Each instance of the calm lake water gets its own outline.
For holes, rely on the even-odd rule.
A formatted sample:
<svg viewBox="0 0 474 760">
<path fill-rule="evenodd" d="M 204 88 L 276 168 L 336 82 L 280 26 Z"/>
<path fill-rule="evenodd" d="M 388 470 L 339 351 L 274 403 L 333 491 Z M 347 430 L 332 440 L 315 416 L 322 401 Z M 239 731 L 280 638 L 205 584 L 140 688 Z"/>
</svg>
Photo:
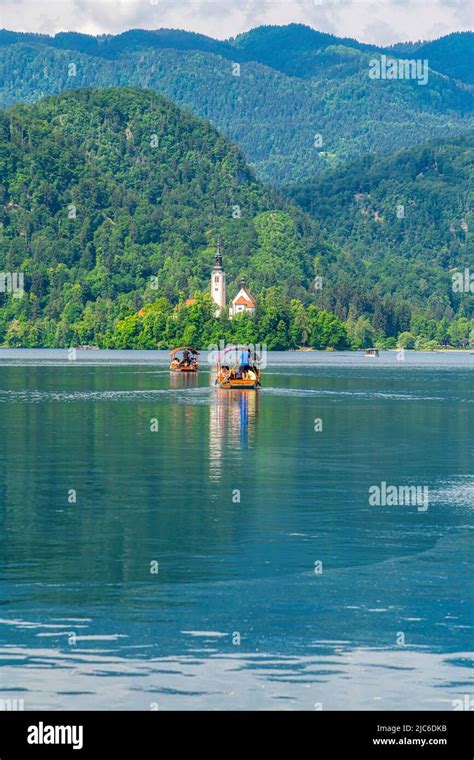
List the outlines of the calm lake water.
<svg viewBox="0 0 474 760">
<path fill-rule="evenodd" d="M 78 352 L 76 361 L 68 361 L 66 351 L 0 350 L 0 698 L 24 699 L 24 709 L 338 709 L 452 709 L 452 701 L 472 694 L 472 614 L 470 562 L 474 492 L 474 355 L 458 354 L 383 353 L 377 360 L 353 353 L 270 354 L 261 392 L 217 391 L 205 361 L 198 377 L 169 376 L 163 352 Z M 428 487 L 429 506 L 369 506 L 369 487 L 382 484 Z"/>
</svg>

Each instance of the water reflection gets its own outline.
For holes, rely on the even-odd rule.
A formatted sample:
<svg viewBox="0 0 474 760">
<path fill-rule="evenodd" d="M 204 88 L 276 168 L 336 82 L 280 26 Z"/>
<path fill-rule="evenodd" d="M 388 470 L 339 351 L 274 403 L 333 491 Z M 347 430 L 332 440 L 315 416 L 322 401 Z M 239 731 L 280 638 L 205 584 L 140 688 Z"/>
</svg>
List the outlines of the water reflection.
<svg viewBox="0 0 474 760">
<path fill-rule="evenodd" d="M 220 480 L 222 476 L 222 462 L 224 452 L 230 451 L 232 455 L 238 458 L 243 450 L 250 448 L 254 444 L 260 405 L 260 396 L 257 390 L 230 390 L 216 389 L 214 397 L 210 404 L 209 421 L 209 467 L 210 479 L 216 481 Z"/>
<path fill-rule="evenodd" d="M 158 701 L 160 710 L 238 710 L 259 709 L 263 710 L 296 709 L 313 711 L 318 703 L 324 710 L 390 710 L 395 705 L 408 709 L 413 705 L 426 710 L 453 710 L 453 700 L 463 700 L 465 692 L 463 660 L 429 652 L 341 647 L 337 650 L 333 644 L 316 645 L 316 651 L 304 656 L 288 656 L 262 652 L 213 652 L 206 650 L 183 653 L 179 658 L 170 656 L 147 657 L 147 651 L 126 650 L 126 644 L 111 654 L 101 641 L 84 642 L 79 639 L 73 652 L 66 652 L 54 645 L 47 646 L 38 642 L 26 647 L 10 646 L 0 647 L 4 679 L 10 686 L 8 693 L 12 698 L 23 699 L 27 710 L 50 710 L 61 705 L 73 710 L 91 710 L 150 709 L 150 704 Z M 410 692 L 407 698 L 407 676 L 410 676 Z M 48 671 L 55 674 L 47 680 Z M 25 666 L 18 667 L 18 660 Z"/>
<path fill-rule="evenodd" d="M 197 372 L 175 372 L 169 371 L 170 383 L 170 388 L 175 389 L 198 387 L 199 383 L 199 378 Z"/>
<path fill-rule="evenodd" d="M 466 595 L 472 551 L 469 530 L 473 500 L 472 451 L 474 392 L 471 368 L 445 370 L 402 367 L 370 367 L 282 368 L 269 372 L 262 392 L 217 390 L 204 369 L 197 378 L 141 366 L 0 367 L 0 677 L 3 691 L 25 700 L 25 708 L 148 708 L 152 700 L 164 708 L 241 709 L 293 706 L 312 710 L 318 701 L 327 709 L 406 709 L 448 707 L 473 687 L 467 652 L 472 645 L 472 612 Z M 426 513 L 367 505 L 368 487 L 383 480 L 392 483 L 420 482 L 429 486 L 430 506 Z M 314 432 L 314 418 L 324 419 L 324 434 Z M 242 489 L 242 502 L 233 502 L 233 488 Z M 68 503 L 69 489 L 77 489 L 77 503 Z M 316 559 L 323 561 L 323 575 L 314 574 Z M 150 574 L 150 561 L 159 562 L 159 574 Z M 233 645 L 234 630 L 242 635 L 241 646 Z M 404 632 L 405 646 L 396 641 L 398 631 Z"/>
</svg>

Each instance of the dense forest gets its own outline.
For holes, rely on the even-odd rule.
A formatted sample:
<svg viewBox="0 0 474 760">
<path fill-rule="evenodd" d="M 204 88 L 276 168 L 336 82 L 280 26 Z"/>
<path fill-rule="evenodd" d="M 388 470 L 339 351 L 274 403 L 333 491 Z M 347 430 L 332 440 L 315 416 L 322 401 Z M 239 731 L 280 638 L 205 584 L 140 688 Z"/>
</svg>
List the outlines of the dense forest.
<svg viewBox="0 0 474 760">
<path fill-rule="evenodd" d="M 53 36 L 45 34 L 0 30 L 0 48 L 20 43 L 43 44 L 53 48 L 78 52 L 110 60 L 115 60 L 132 52 L 161 49 L 190 50 L 216 54 L 233 62 L 257 62 L 291 76 L 311 79 L 320 68 L 320 55 L 329 48 L 341 47 L 373 53 L 400 54 L 404 56 L 415 53 L 429 59 L 431 68 L 450 77 L 470 83 L 474 82 L 472 67 L 472 49 L 474 37 L 473 32 L 456 32 L 429 42 L 406 42 L 392 45 L 388 48 L 359 42 L 353 38 L 342 38 L 335 35 L 321 32 L 303 24 L 292 23 L 284 26 L 275 25 L 259 26 L 228 40 L 217 40 L 198 33 L 181 30 L 164 28 L 155 30 L 134 29 L 115 35 L 93 36 L 75 32 L 61 32 Z"/>
<path fill-rule="evenodd" d="M 0 291 L 0 343 L 11 346 L 65 346 L 92 343 L 105 347 L 165 347 L 184 342 L 205 346 L 223 339 L 265 343 L 271 350 L 303 346 L 322 348 L 411 345 L 468 345 L 474 326 L 471 295 L 454 295 L 448 268 L 468 266 L 467 168 L 473 154 L 467 139 L 452 140 L 449 146 L 420 147 L 418 160 L 405 153 L 380 163 L 368 158 L 338 179 L 337 173 L 308 187 L 291 188 L 289 200 L 269 191 L 251 172 L 238 148 L 209 125 L 151 91 L 128 88 L 73 90 L 30 105 L 17 105 L 0 113 L 0 272 L 24 273 L 24 297 Z M 208 286 L 217 237 L 221 236 L 230 298 L 242 276 L 259 302 L 255 318 L 215 319 Z M 422 229 L 438 213 L 430 246 Z M 393 222 L 394 203 L 405 203 L 406 217 Z M 422 212 L 421 221 L 414 218 L 412 200 Z M 451 238 L 446 232 L 447 219 L 455 225 Z"/>
<path fill-rule="evenodd" d="M 405 56 L 414 56 L 428 59 L 431 68 L 450 77 L 467 83 L 474 84 L 474 68 L 472 64 L 473 58 L 474 36 L 473 32 L 455 32 L 430 42 L 406 43 L 392 46 L 388 52 Z"/>
<path fill-rule="evenodd" d="M 368 75 L 370 58 L 384 51 L 357 42 L 321 33 L 296 23 L 285 27 L 260 27 L 226 42 L 196 34 L 174 30 L 133 30 L 119 35 L 94 37 L 70 32 L 51 36 L 0 31 L 0 107 L 20 101 L 32 102 L 65 89 L 114 86 L 129 86 L 151 88 L 209 121 L 239 145 L 248 163 L 265 183 L 278 186 L 309 180 L 318 172 L 369 153 L 389 153 L 436 138 L 455 135 L 474 126 L 472 110 L 472 85 L 457 80 L 470 66 L 473 34 L 451 35 L 431 44 L 443 73 L 437 73 L 426 49 L 424 53 L 431 65 L 428 83 L 421 87 L 416 81 L 372 80 Z M 447 60 L 456 61 L 451 73 Z"/>
<path fill-rule="evenodd" d="M 473 213 L 474 138 L 473 132 L 454 139 L 438 140 L 385 157 L 368 156 L 315 179 L 310 183 L 288 189 L 288 194 L 321 225 L 327 238 L 341 253 L 328 265 L 326 274 L 335 287 L 321 291 L 320 305 L 346 320 L 354 306 L 354 283 L 360 289 L 364 312 L 375 326 L 391 335 L 393 319 L 398 320 L 395 304 L 408 303 L 413 314 L 419 308 L 431 324 L 422 331 L 433 340 L 440 334 L 437 324 L 440 320 L 444 326 L 455 317 L 474 318 L 474 286 L 471 292 L 453 292 L 453 273 L 468 270 L 474 274 Z"/>
<path fill-rule="evenodd" d="M 304 213 L 268 192 L 252 175 L 237 148 L 208 125 L 150 91 L 126 89 L 73 91 L 30 106 L 16 106 L 0 115 L 0 175 L 2 190 L 0 213 L 0 272 L 24 272 L 26 296 L 17 299 L 10 293 L 1 294 L 0 339 L 23 345 L 68 345 L 71 341 L 83 340 L 82 323 L 87 318 L 94 326 L 90 339 L 101 342 L 104 335 L 113 333 L 117 319 L 132 314 L 161 296 L 174 304 L 208 286 L 217 238 L 222 237 L 230 289 L 244 276 L 257 292 L 278 285 L 282 301 L 305 296 L 314 275 L 314 261 L 326 250 L 315 225 Z"/>
</svg>

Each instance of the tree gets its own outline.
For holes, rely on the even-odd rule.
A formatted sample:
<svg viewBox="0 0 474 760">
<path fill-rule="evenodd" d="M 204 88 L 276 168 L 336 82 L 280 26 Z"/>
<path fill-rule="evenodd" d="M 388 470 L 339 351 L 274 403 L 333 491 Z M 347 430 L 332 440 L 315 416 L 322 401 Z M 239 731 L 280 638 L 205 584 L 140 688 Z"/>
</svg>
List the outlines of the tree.
<svg viewBox="0 0 474 760">
<path fill-rule="evenodd" d="M 290 302 L 291 316 L 291 322 L 290 333 L 292 345 L 296 347 L 299 346 L 307 346 L 311 334 L 312 326 L 310 318 L 304 305 L 300 300 L 295 299 Z"/>
<path fill-rule="evenodd" d="M 442 318 L 439 322 L 436 329 L 435 338 L 439 345 L 447 345 L 449 341 L 449 322 L 446 318 Z"/>
<path fill-rule="evenodd" d="M 365 317 L 360 316 L 356 321 L 348 321 L 347 328 L 348 337 L 352 347 L 357 349 L 371 347 L 374 345 L 376 335 L 374 329 L 368 319 Z"/>
<path fill-rule="evenodd" d="M 450 324 L 448 331 L 449 338 L 451 345 L 458 347 L 466 347 L 469 343 L 469 336 L 471 328 L 470 322 L 466 317 L 462 317 Z"/>
<path fill-rule="evenodd" d="M 410 332 L 406 331 L 399 334 L 397 342 L 398 347 L 408 349 L 415 349 L 415 336 Z"/>
<path fill-rule="evenodd" d="M 269 351 L 283 351 L 287 349 L 289 345 L 288 327 L 286 323 L 283 319 L 280 319 L 276 325 L 276 329 L 274 333 L 266 337 L 265 343 Z"/>
<path fill-rule="evenodd" d="M 6 333 L 5 340 L 7 346 L 14 348 L 21 347 L 25 332 L 25 326 L 20 321 L 15 319 L 10 324 L 8 328 Z"/>
<path fill-rule="evenodd" d="M 119 321 L 115 327 L 114 338 L 114 347 L 120 349 L 141 348 L 139 339 L 143 330 L 143 322 L 138 315 L 130 315 Z"/>
<path fill-rule="evenodd" d="M 313 305 L 309 307 L 308 314 L 311 326 L 310 343 L 311 347 L 319 349 L 332 348 L 344 348 L 347 343 L 347 331 L 345 326 L 338 317 L 324 310 L 320 310 Z"/>
</svg>

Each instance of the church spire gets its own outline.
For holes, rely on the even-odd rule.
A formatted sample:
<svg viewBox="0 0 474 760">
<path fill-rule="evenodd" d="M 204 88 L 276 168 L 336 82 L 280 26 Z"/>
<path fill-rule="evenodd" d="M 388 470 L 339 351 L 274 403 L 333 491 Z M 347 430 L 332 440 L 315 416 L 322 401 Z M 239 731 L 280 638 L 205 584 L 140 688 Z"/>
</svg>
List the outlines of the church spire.
<svg viewBox="0 0 474 760">
<path fill-rule="evenodd" d="M 217 246 L 215 258 L 215 269 L 223 269 L 222 258 L 221 240 L 220 235 L 217 242 Z"/>
<path fill-rule="evenodd" d="M 215 257 L 215 261 L 213 269 L 211 273 L 211 294 L 216 306 L 215 316 L 219 316 L 226 307 L 226 277 L 222 261 L 222 256 L 221 239 L 219 235 Z"/>
</svg>

